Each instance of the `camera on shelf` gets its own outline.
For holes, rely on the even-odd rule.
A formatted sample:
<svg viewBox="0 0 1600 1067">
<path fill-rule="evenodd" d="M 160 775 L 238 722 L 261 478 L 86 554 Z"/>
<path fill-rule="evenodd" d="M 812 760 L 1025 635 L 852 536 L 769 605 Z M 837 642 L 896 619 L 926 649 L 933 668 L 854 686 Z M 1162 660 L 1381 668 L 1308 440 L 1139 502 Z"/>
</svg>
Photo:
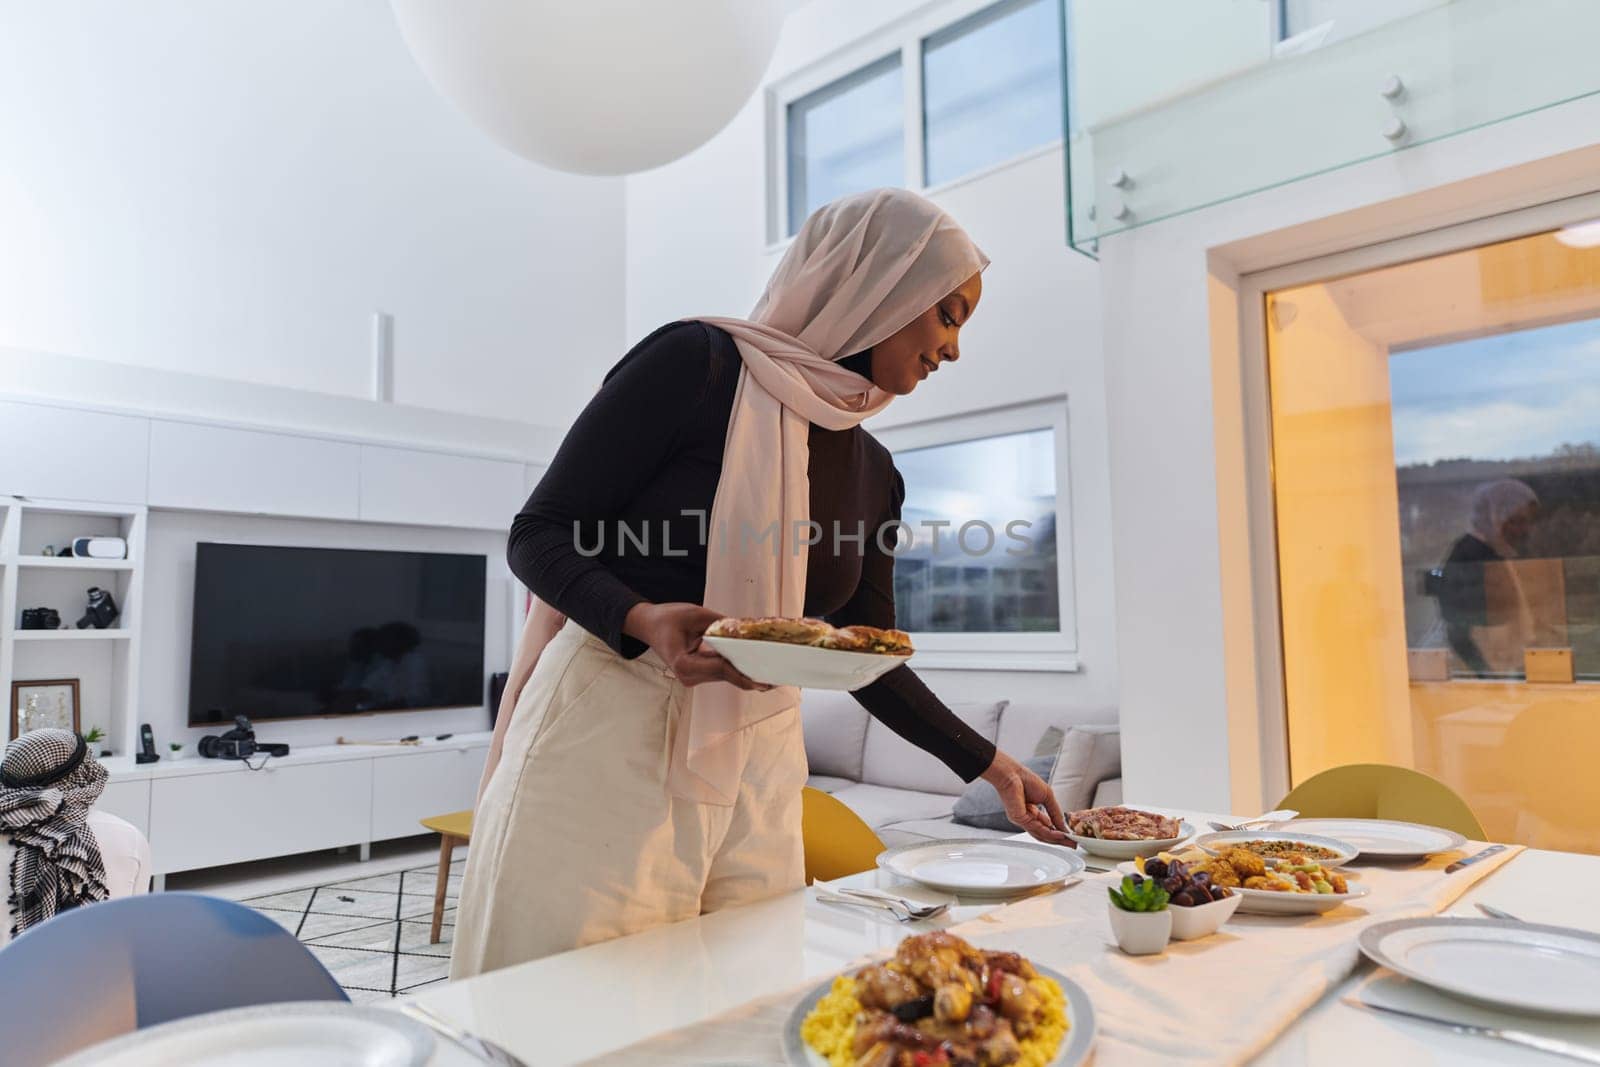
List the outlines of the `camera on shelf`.
<svg viewBox="0 0 1600 1067">
<path fill-rule="evenodd" d="M 197 748 L 200 755 L 205 758 L 243 760 L 255 755 L 258 748 L 253 727 L 247 716 L 237 715 L 234 720 L 235 726 L 220 735 L 206 735 L 199 740 Z"/>
<path fill-rule="evenodd" d="M 288 756 L 290 748 L 287 743 L 262 743 L 257 741 L 254 729 L 248 717 L 241 714 L 234 717 L 235 726 L 219 735 L 206 735 L 199 740 L 197 747 L 200 757 L 230 760 L 247 760 L 251 757 L 260 754 L 266 756 Z"/>
<path fill-rule="evenodd" d="M 27 630 L 56 630 L 61 628 L 61 619 L 59 614 L 55 609 L 46 607 L 22 609 L 20 629 Z"/>
<path fill-rule="evenodd" d="M 85 614 L 75 623 L 79 630 L 88 628 L 103 629 L 113 626 L 121 612 L 109 591 L 96 587 L 90 587 L 87 592 L 87 606 Z"/>
</svg>

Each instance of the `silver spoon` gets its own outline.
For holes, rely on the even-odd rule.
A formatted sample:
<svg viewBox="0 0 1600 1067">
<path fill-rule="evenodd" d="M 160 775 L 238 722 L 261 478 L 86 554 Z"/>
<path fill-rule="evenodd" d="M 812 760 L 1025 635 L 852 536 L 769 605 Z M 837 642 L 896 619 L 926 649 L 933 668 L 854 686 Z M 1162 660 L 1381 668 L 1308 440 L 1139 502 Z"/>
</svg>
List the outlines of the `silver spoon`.
<svg viewBox="0 0 1600 1067">
<path fill-rule="evenodd" d="M 827 902 L 862 907 L 891 912 L 899 922 L 913 922 L 943 914 L 948 908 L 948 904 L 921 906 L 915 913 L 900 902 L 866 896 L 850 895 L 839 891 L 818 886 L 817 899 Z"/>
</svg>

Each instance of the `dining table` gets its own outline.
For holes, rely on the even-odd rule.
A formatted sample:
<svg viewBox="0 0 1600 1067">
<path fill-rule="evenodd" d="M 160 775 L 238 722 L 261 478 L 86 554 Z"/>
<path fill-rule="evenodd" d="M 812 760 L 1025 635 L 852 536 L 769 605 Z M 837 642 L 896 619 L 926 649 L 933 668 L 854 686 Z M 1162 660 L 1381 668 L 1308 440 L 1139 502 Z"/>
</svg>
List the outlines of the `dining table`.
<svg viewBox="0 0 1600 1067">
<path fill-rule="evenodd" d="M 961 898 L 936 918 L 906 923 L 885 912 L 822 901 L 811 887 L 420 991 L 415 1001 L 460 1029 L 488 1039 L 530 1064 L 785 1064 L 780 1034 L 768 1030 L 807 989 L 872 957 L 887 956 L 909 934 L 951 927 L 983 947 L 991 930 L 997 945 L 1072 945 L 1074 958 L 1110 977 L 1122 1022 L 1118 1038 L 1101 1037 L 1092 1062 L 1107 1066 L 1172 1060 L 1145 1047 L 1126 1017 L 1147 1001 L 1152 1023 L 1184 997 L 1190 1006 L 1226 996 L 1230 983 L 1201 981 L 1211 950 L 1218 969 L 1259 966 L 1256 989 L 1297 983 L 1305 998 L 1284 1020 L 1253 1019 L 1250 1006 L 1213 1000 L 1215 1008 L 1260 1029 L 1259 1038 L 1224 1047 L 1199 1038 L 1182 1058 L 1195 1063 L 1244 1061 L 1266 1065 L 1549 1064 L 1564 1062 L 1548 1054 L 1355 1005 L 1359 999 L 1473 1024 L 1508 1027 L 1562 1040 L 1600 1055 L 1600 1023 L 1503 1012 L 1443 995 L 1341 950 L 1319 974 L 1283 973 L 1272 918 L 1236 916 L 1210 939 L 1173 945 L 1170 974 L 1183 974 L 1185 989 L 1163 989 L 1160 956 L 1144 970 L 1131 969 L 1114 942 L 1105 908 L 1107 892 L 1122 876 L 1112 870 L 1084 873 L 1048 894 L 998 902 Z M 1480 902 L 1525 920 L 1600 934 L 1600 856 L 1515 848 L 1481 870 L 1439 914 L 1481 918 Z M 1352 948 L 1363 926 L 1379 917 L 1374 895 L 1339 907 L 1346 919 L 1317 928 Z M 833 883 L 893 890 L 911 899 L 952 899 L 876 868 Z M 1380 875 L 1388 884 L 1434 885 L 1446 856 L 1431 864 Z M 1202 829 L 1210 822 L 1238 823 L 1235 815 L 1156 808 Z"/>
</svg>

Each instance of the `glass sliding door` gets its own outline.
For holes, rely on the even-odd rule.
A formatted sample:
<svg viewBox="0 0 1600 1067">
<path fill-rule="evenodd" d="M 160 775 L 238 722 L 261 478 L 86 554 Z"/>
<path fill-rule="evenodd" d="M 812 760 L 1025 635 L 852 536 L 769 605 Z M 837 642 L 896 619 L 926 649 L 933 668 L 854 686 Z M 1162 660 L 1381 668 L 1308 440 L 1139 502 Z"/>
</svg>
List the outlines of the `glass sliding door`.
<svg viewBox="0 0 1600 1067">
<path fill-rule="evenodd" d="M 1267 294 L 1265 308 L 1271 404 L 1272 452 L 1290 772 L 1295 784 L 1330 766 L 1367 761 L 1411 766 L 1443 780 L 1463 795 L 1493 838 L 1549 848 L 1600 851 L 1600 555 L 1600 225 L 1588 224 Z"/>
</svg>

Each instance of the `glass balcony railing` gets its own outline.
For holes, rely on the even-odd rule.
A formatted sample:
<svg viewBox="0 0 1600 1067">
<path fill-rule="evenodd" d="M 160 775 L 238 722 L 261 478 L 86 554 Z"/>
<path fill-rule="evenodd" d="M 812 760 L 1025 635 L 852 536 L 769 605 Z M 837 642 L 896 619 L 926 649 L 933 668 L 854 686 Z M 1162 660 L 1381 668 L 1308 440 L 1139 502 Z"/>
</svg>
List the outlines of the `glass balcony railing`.
<svg viewBox="0 0 1600 1067">
<path fill-rule="evenodd" d="M 1600 91 L 1600 3 L 1589 0 L 1142 0 L 1137 3 L 1063 0 L 1066 32 L 1067 219 L 1072 246 L 1093 255 L 1100 237 L 1588 95 Z"/>
</svg>

